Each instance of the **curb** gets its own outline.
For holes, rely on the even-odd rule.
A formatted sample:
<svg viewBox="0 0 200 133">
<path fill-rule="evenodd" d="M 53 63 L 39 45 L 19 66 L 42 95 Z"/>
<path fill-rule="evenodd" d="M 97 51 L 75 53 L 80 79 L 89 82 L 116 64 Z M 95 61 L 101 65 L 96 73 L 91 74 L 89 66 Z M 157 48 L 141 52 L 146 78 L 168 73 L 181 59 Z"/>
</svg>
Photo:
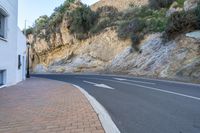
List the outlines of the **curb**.
<svg viewBox="0 0 200 133">
<path fill-rule="evenodd" d="M 105 131 L 105 133 L 120 133 L 119 129 L 117 127 L 113 121 L 112 120 L 110 116 L 104 107 L 93 97 L 87 92 L 82 88 L 79 86 L 73 84 L 73 86 L 79 89 L 86 97 L 94 109 L 96 113 L 97 113 L 101 123 Z"/>
</svg>

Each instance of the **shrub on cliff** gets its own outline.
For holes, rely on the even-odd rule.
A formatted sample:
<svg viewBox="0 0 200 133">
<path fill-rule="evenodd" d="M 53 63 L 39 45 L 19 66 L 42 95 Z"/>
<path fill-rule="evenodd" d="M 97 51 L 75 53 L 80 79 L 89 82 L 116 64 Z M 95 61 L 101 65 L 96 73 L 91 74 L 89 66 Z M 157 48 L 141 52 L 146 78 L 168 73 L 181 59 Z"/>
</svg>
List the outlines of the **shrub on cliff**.
<svg viewBox="0 0 200 133">
<path fill-rule="evenodd" d="M 73 33 L 77 34 L 84 33 L 82 34 L 88 33 L 88 32 L 95 23 L 97 16 L 96 18 L 96 13 L 91 10 L 90 7 L 89 7 L 85 5 L 82 6 L 77 8 L 70 14 L 70 25 L 69 30 Z"/>
<path fill-rule="evenodd" d="M 137 45 L 146 33 L 147 34 L 157 32 L 163 32 L 165 29 L 168 19 L 166 16 L 166 9 L 154 10 L 147 7 L 137 7 L 133 6 L 128 9 L 128 10 L 124 12 L 122 16 L 121 23 L 119 23 L 118 30 L 118 34 L 119 38 L 124 39 L 130 38 L 132 41 L 132 46 L 137 46 Z M 138 47 L 133 47 L 135 50 L 140 51 L 136 48 Z"/>
<path fill-rule="evenodd" d="M 65 2 L 59 6 L 54 9 L 54 11 L 49 18 L 48 27 L 51 28 L 47 30 L 52 30 L 61 23 L 66 12 L 68 12 L 70 9 L 69 10 L 70 4 L 75 2 L 75 0 L 65 0 Z"/>
<path fill-rule="evenodd" d="M 149 6 L 154 9 L 167 8 L 175 1 L 177 0 L 149 0 Z"/>
<path fill-rule="evenodd" d="M 199 2 L 197 7 L 195 11 L 195 13 L 197 17 L 197 28 L 200 29 L 200 2 Z"/>
<path fill-rule="evenodd" d="M 35 22 L 35 31 L 37 34 L 41 32 L 41 30 L 46 28 L 48 25 L 47 26 L 49 19 L 47 15 L 43 15 L 45 16 L 40 16 Z"/>
<path fill-rule="evenodd" d="M 103 17 L 114 18 L 115 19 L 118 15 L 118 9 L 114 7 L 110 6 L 101 6 L 103 7 L 99 7 L 96 12 L 99 17 Z"/>
<path fill-rule="evenodd" d="M 112 25 L 112 20 L 110 18 L 106 18 L 102 20 L 93 26 L 90 31 L 91 34 L 95 34 L 100 32 L 106 28 Z"/>
<path fill-rule="evenodd" d="M 135 34 L 139 32 L 143 32 L 142 31 L 145 26 L 144 22 L 140 19 L 136 18 L 130 21 L 126 21 L 119 26 L 118 31 L 118 37 L 122 39 L 126 39 L 130 37 L 131 37 L 132 34 Z"/>
<path fill-rule="evenodd" d="M 186 12 L 185 11 L 179 12 L 174 13 L 170 18 L 167 24 L 167 26 L 165 30 L 165 33 L 163 37 L 166 39 L 172 39 L 177 36 L 176 35 L 187 32 L 198 29 L 200 28 L 200 5 L 198 5 L 198 7 L 194 10 Z"/>
</svg>

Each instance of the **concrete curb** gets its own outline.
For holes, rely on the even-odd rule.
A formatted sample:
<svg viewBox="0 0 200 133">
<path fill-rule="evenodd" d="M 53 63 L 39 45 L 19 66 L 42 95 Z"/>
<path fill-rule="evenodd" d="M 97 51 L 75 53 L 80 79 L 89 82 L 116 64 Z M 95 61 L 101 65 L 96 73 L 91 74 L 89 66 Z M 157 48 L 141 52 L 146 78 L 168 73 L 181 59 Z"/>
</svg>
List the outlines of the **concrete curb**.
<svg viewBox="0 0 200 133">
<path fill-rule="evenodd" d="M 82 88 L 79 86 L 73 84 L 73 86 L 79 89 L 86 97 L 96 112 L 97 113 L 101 123 L 106 133 L 120 133 L 119 129 L 117 127 L 113 121 L 112 120 L 110 116 L 104 107 L 93 97 L 87 92 Z"/>
</svg>

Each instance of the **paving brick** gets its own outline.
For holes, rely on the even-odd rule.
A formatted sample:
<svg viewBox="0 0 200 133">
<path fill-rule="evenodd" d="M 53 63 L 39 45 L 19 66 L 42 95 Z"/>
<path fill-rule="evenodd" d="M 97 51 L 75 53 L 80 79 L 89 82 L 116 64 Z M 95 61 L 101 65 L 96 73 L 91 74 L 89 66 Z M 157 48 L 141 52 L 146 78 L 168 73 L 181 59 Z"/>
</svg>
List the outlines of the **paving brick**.
<svg viewBox="0 0 200 133">
<path fill-rule="evenodd" d="M 63 82 L 56 81 L 44 79 L 34 78 L 29 79 L 29 80 L 22 82 L 17 85 L 10 87 L 0 89 L 0 133 L 104 133 L 103 129 L 97 115 L 88 101 L 82 93 L 76 88 L 70 85 Z"/>
</svg>

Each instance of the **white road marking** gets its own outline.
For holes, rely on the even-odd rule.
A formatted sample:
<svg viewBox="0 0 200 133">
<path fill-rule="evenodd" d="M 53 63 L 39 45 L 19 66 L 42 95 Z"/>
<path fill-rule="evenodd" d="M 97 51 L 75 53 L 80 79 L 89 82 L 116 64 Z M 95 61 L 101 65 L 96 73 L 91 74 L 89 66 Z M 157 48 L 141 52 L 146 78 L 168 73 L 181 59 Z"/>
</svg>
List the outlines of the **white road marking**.
<svg viewBox="0 0 200 133">
<path fill-rule="evenodd" d="M 142 81 L 131 80 L 120 78 L 113 78 L 120 81 L 128 81 L 137 83 L 150 84 L 155 85 L 155 83 Z"/>
<path fill-rule="evenodd" d="M 120 81 L 126 81 L 128 79 L 118 78 L 113 78 Z"/>
<path fill-rule="evenodd" d="M 175 92 L 171 91 L 164 90 L 153 87 L 150 87 L 136 84 L 132 83 L 122 82 L 121 83 L 133 85 L 140 87 L 146 88 L 152 90 L 163 92 L 170 94 L 172 94 L 180 96 L 189 98 L 193 99 L 198 100 L 200 101 L 200 98 L 198 97 L 196 97 L 188 95 Z"/>
<path fill-rule="evenodd" d="M 188 95 L 184 94 L 171 91 L 164 90 L 153 87 L 150 87 L 142 85 L 132 83 L 119 81 L 112 80 L 106 79 L 91 78 L 89 79 L 93 79 L 107 81 L 116 82 L 129 85 L 132 85 L 144 88 L 156 91 L 158 91 L 166 93 L 175 95 L 184 97 L 196 100 L 200 101 L 200 98 L 198 97 Z"/>
<path fill-rule="evenodd" d="M 98 84 L 93 82 L 87 81 L 82 81 L 89 84 L 91 84 L 97 87 L 109 89 L 113 90 L 115 89 L 107 85 L 103 84 Z"/>
<path fill-rule="evenodd" d="M 82 88 L 76 85 L 72 85 L 74 86 L 80 90 L 86 97 L 92 106 L 96 113 L 97 113 L 103 127 L 106 133 L 120 133 L 119 129 L 117 127 L 111 118 L 109 114 L 103 106 L 93 97 L 86 91 Z"/>
</svg>

